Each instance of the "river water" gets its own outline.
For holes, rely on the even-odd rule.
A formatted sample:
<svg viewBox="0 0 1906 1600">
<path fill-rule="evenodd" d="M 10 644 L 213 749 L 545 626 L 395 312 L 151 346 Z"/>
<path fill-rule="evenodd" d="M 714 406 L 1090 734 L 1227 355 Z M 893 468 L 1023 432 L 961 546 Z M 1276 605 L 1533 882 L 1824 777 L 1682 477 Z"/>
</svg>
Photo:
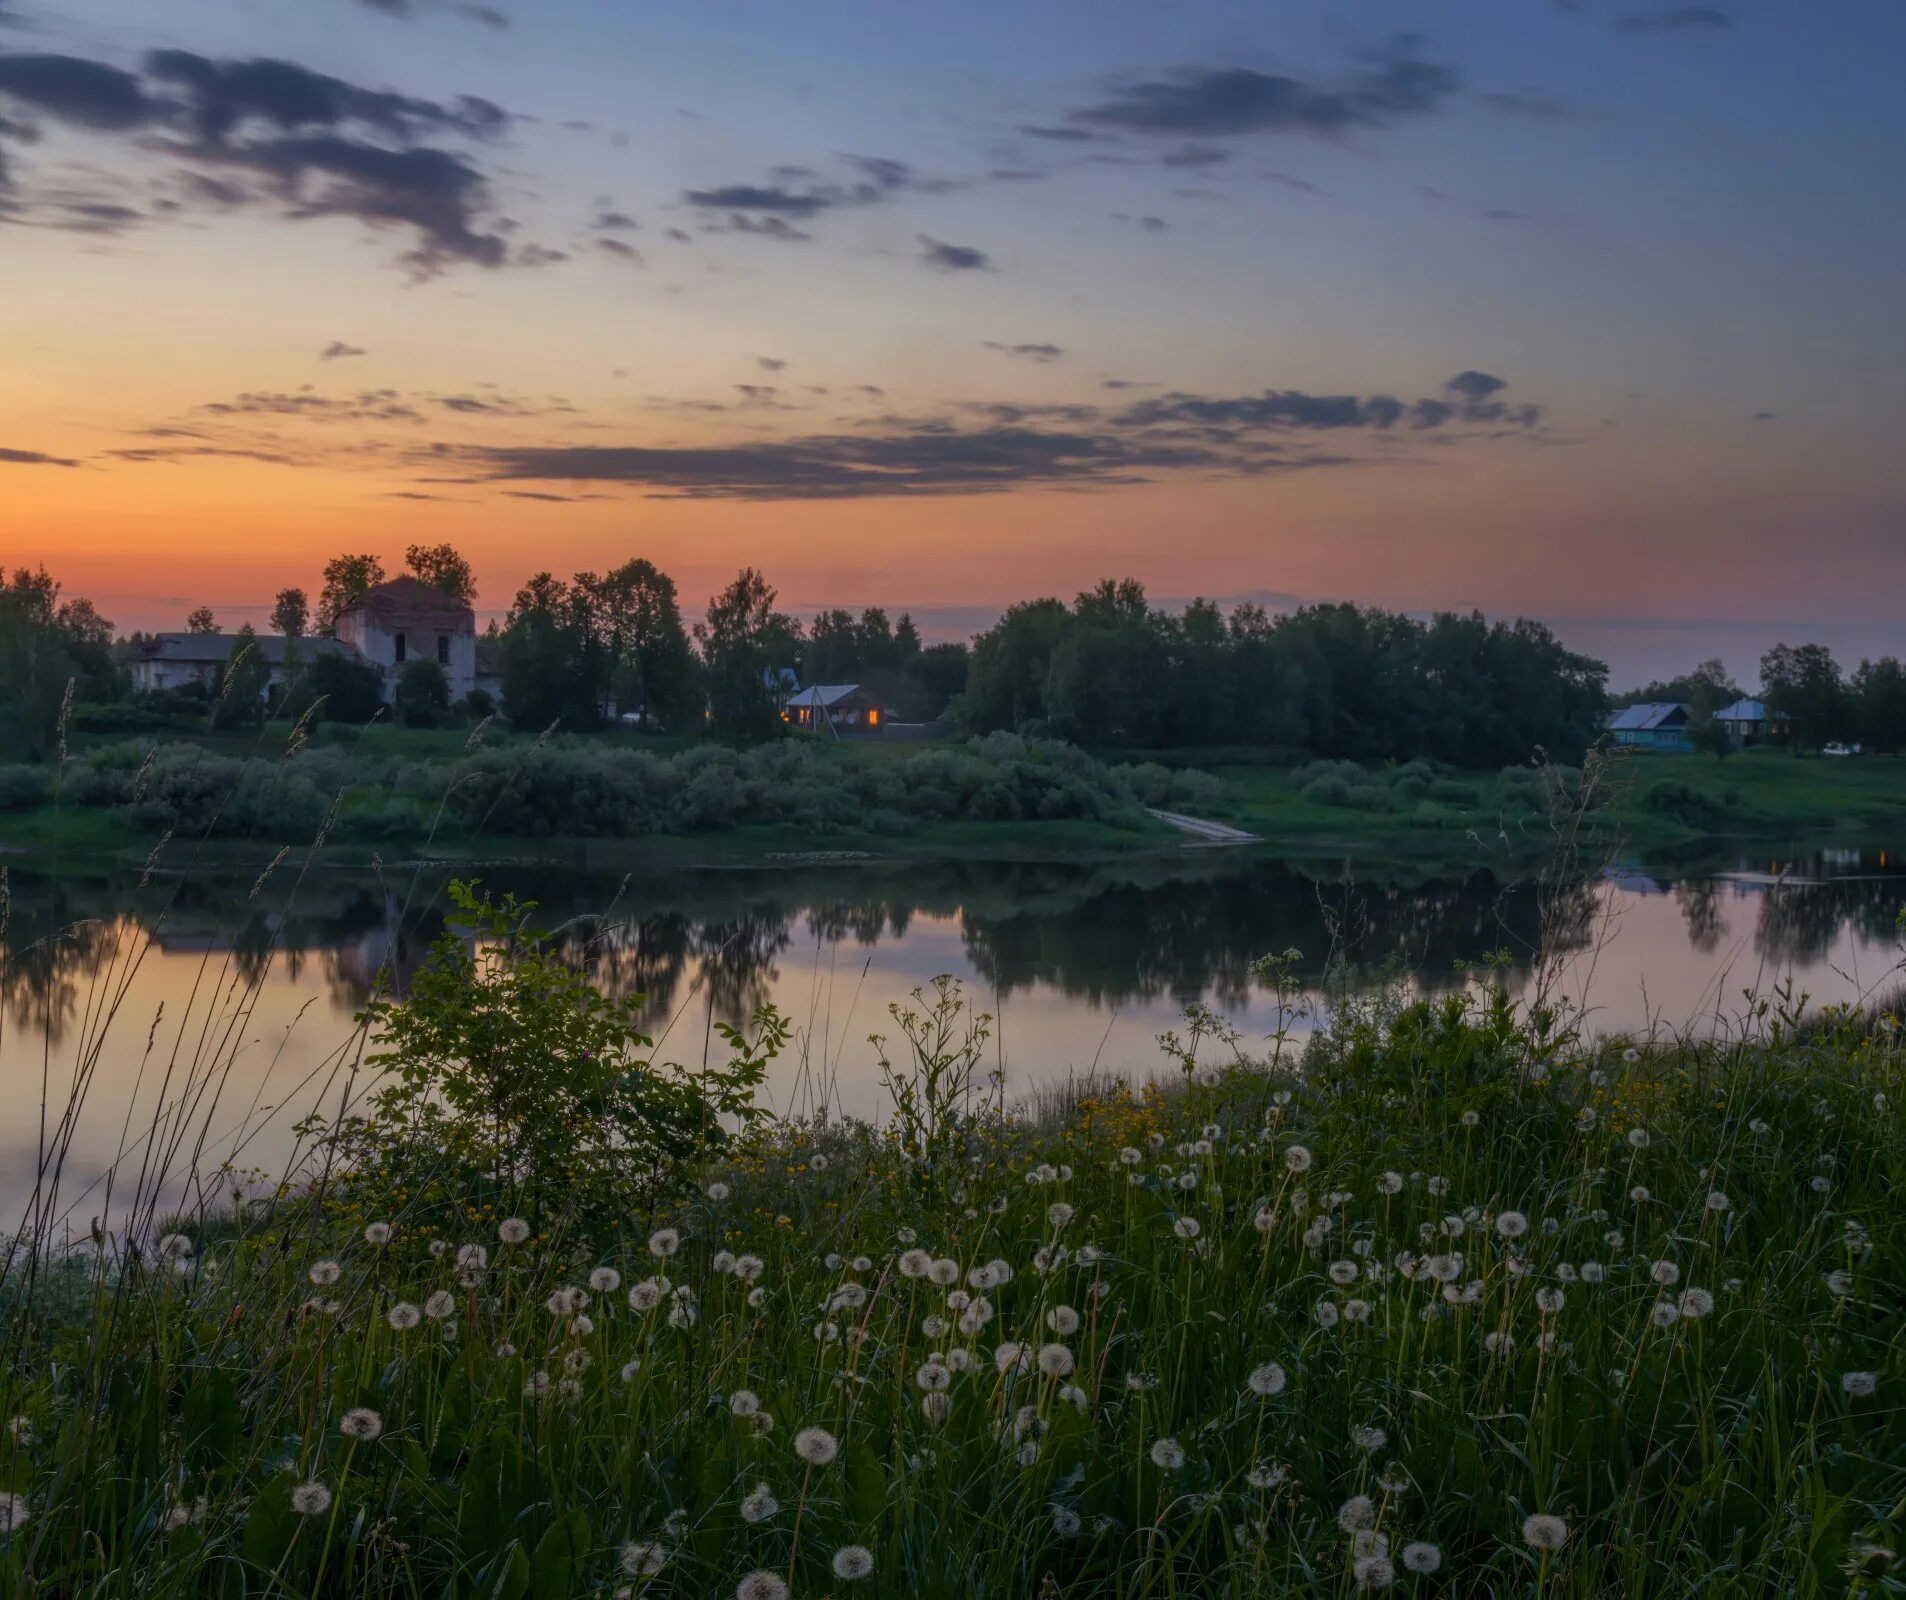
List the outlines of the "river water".
<svg viewBox="0 0 1906 1600">
<path fill-rule="evenodd" d="M 1112 862 L 809 862 L 802 865 L 686 870 L 651 876 L 523 864 L 482 867 L 484 886 L 538 901 L 537 919 L 610 991 L 641 994 L 662 1057 L 698 1062 L 718 1021 L 738 1021 L 771 1002 L 796 1023 L 796 1046 L 776 1064 L 765 1090 L 774 1110 L 809 1115 L 823 1104 L 870 1116 L 881 1111 L 873 1033 L 898 1035 L 887 1010 L 940 973 L 959 978 L 970 1005 L 994 1017 L 986 1057 L 1014 1094 L 1093 1070 L 1143 1076 L 1162 1065 L 1157 1040 L 1193 1001 L 1211 1006 L 1254 1048 L 1280 1021 L 1280 998 L 1252 974 L 1256 957 L 1290 950 L 1304 1000 L 1321 1002 L 1329 971 L 1357 987 L 1390 981 L 1446 991 L 1486 961 L 1525 997 L 1541 982 L 1602 1031 L 1736 1027 L 1748 1000 L 1789 986 L 1815 1005 L 1869 997 L 1898 987 L 1906 884 L 1898 853 L 1872 844 L 1835 849 L 1731 854 L 1673 868 L 1627 862 L 1556 886 L 1490 872 L 1357 874 L 1245 850 L 1198 850 Z M 364 1088 L 347 1070 L 356 1014 L 381 980 L 400 990 L 444 925 L 442 866 L 279 874 L 255 893 L 256 869 L 201 872 L 188 879 L 10 875 L 4 973 L 0 975 L 0 1218 L 18 1216 L 40 1165 L 43 1097 L 54 1122 L 77 1072 L 90 1080 L 62 1170 L 60 1213 L 80 1229 L 105 1206 L 107 1173 L 126 1191 L 157 1113 L 173 1116 L 167 1166 L 279 1173 L 298 1117 Z"/>
</svg>

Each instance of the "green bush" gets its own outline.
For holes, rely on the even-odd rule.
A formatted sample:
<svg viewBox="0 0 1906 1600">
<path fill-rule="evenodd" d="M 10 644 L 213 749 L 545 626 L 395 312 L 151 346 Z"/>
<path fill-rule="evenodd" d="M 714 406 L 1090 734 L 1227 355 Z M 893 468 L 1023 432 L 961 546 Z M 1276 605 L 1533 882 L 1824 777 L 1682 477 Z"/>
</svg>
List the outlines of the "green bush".
<svg viewBox="0 0 1906 1600">
<path fill-rule="evenodd" d="M 51 767 L 34 764 L 0 764 L 0 811 L 25 810 L 43 803 L 50 796 L 53 776 Z"/>
</svg>

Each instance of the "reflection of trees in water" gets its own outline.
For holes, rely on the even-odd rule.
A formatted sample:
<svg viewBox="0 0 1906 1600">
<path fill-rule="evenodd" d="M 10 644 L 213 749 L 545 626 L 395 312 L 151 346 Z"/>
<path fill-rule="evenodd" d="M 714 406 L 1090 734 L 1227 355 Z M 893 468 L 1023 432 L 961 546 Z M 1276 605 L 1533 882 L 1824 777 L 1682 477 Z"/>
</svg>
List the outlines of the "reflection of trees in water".
<svg viewBox="0 0 1906 1600">
<path fill-rule="evenodd" d="M 1837 881 L 1781 883 L 1768 888 L 1761 900 L 1755 934 L 1755 951 L 1770 964 L 1783 967 L 1812 965 L 1823 961 L 1844 931 L 1863 941 L 1896 946 L 1901 936 L 1897 918 L 1906 899 L 1906 880 L 1878 877 Z"/>
<path fill-rule="evenodd" d="M 1432 989 L 1456 983 L 1459 969 L 1492 951 L 1510 951 L 1512 977 L 1593 937 L 1601 887 L 1595 880 L 1504 885 L 1488 874 L 1410 882 L 1343 882 L 1256 857 L 1210 852 L 1194 858 L 1151 857 L 1119 862 L 951 862 L 712 871 L 628 881 L 561 869 L 498 869 L 481 874 L 485 890 L 533 898 L 564 955 L 614 995 L 643 994 L 654 1026 L 687 1007 L 736 1023 L 769 997 L 792 945 L 872 947 L 905 939 L 916 916 L 959 917 L 965 950 L 984 982 L 1005 992 L 1040 982 L 1093 1002 L 1203 998 L 1234 1008 L 1249 999 L 1251 963 L 1262 954 L 1296 948 L 1313 983 L 1331 962 L 1362 972 L 1407 971 Z M 312 951 L 332 995 L 361 1006 L 385 972 L 399 995 L 445 924 L 440 896 L 407 905 L 371 873 L 310 874 L 295 892 L 247 898 L 251 877 L 133 889 L 130 883 L 14 878 L 9 955 L 0 971 L 0 1001 L 19 1026 L 61 1037 L 92 978 L 134 930 L 151 929 L 166 952 L 229 950 L 237 979 L 251 985 L 273 972 L 297 982 Z M 1890 946 L 1906 880 L 1897 878 L 1785 885 L 1759 905 L 1756 947 L 1770 963 L 1802 965 L 1820 960 L 1844 930 Z M 1724 885 L 1697 879 L 1672 885 L 1693 948 L 1710 955 L 1728 936 Z"/>
<path fill-rule="evenodd" d="M 1454 983 L 1459 966 L 1497 949 L 1510 948 L 1515 970 L 1526 971 L 1537 954 L 1580 947 L 1593 923 L 1595 895 L 1587 880 L 1549 893 L 1546 945 L 1543 902 L 1532 885 L 1501 886 L 1486 874 L 1410 888 L 1311 882 L 1273 869 L 1208 881 L 1107 890 L 1061 914 L 966 918 L 965 935 L 969 955 L 988 981 L 1004 991 L 1042 981 L 1099 1003 L 1169 997 L 1181 1003 L 1203 996 L 1235 1008 L 1250 997 L 1250 964 L 1262 954 L 1294 948 L 1303 954 L 1300 973 L 1314 983 L 1333 965 L 1366 971 L 1409 970 L 1432 988 Z"/>
<path fill-rule="evenodd" d="M 1721 885 L 1711 879 L 1676 882 L 1671 892 L 1686 922 L 1690 946 L 1702 954 L 1713 954 L 1730 930 L 1723 912 L 1719 893 Z"/>
</svg>

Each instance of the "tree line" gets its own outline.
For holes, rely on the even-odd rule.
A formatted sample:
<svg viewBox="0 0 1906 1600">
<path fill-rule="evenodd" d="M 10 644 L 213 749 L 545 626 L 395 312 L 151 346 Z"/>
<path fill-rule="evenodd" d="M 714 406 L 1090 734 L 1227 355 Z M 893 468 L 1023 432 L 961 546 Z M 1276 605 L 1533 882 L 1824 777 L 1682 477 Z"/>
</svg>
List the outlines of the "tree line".
<svg viewBox="0 0 1906 1600">
<path fill-rule="evenodd" d="M 639 727 L 755 739 L 778 731 L 793 686 L 861 683 L 900 721 L 946 719 L 967 736 L 1006 731 L 1108 748 L 1268 747 L 1357 762 L 1425 759 L 1478 770 L 1522 762 L 1539 748 L 1570 760 L 1599 737 L 1609 705 L 1604 664 L 1567 649 L 1544 624 L 1448 612 L 1425 618 L 1350 604 L 1306 605 L 1286 614 L 1198 599 L 1179 611 L 1152 604 L 1136 580 L 1107 580 L 1067 602 L 1052 596 L 1016 604 L 969 643 L 925 643 L 909 613 L 831 608 L 802 622 L 759 569 L 745 568 L 690 622 L 673 578 L 638 557 L 604 572 L 532 576 L 483 635 L 512 724 L 587 732 L 619 713 Z M 84 709 L 129 699 L 128 665 L 146 636 L 120 638 L 85 598 L 65 599 L 49 575 L 22 570 L 0 580 L 0 745 L 33 758 L 48 753 L 69 694 Z M 382 709 L 386 687 L 375 668 L 304 641 L 334 636 L 341 613 L 388 577 L 381 557 L 356 551 L 326 562 L 314 597 L 298 586 L 277 592 L 268 619 L 287 660 L 278 689 L 249 624 L 239 629 L 224 680 L 209 692 L 215 722 L 317 714 L 366 722 Z M 1882 750 L 1906 750 L 1906 670 L 1889 656 L 1845 674 L 1823 645 L 1778 645 L 1761 660 L 1761 690 L 1798 749 L 1842 738 Z M 443 668 L 427 657 L 405 663 L 394 686 L 394 713 L 414 726 L 497 711 L 481 689 L 453 708 Z M 1726 748 L 1713 713 L 1743 694 L 1718 661 L 1620 698 L 1687 700 L 1698 747 Z M 467 604 L 478 595 L 471 564 L 450 544 L 409 546 L 403 571 Z M 187 617 L 188 631 L 218 632 L 218 618 L 203 606 Z"/>
</svg>

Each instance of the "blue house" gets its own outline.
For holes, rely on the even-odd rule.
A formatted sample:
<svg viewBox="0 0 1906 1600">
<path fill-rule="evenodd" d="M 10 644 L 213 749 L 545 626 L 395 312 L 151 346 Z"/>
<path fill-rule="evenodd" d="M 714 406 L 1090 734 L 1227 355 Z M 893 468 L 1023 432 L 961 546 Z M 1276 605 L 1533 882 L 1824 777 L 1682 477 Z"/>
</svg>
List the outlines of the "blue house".
<svg viewBox="0 0 1906 1600">
<path fill-rule="evenodd" d="M 1611 714 L 1605 726 L 1616 744 L 1660 752 L 1686 753 L 1692 750 L 1687 734 L 1693 708 L 1684 702 L 1645 702 L 1626 707 Z"/>
</svg>

